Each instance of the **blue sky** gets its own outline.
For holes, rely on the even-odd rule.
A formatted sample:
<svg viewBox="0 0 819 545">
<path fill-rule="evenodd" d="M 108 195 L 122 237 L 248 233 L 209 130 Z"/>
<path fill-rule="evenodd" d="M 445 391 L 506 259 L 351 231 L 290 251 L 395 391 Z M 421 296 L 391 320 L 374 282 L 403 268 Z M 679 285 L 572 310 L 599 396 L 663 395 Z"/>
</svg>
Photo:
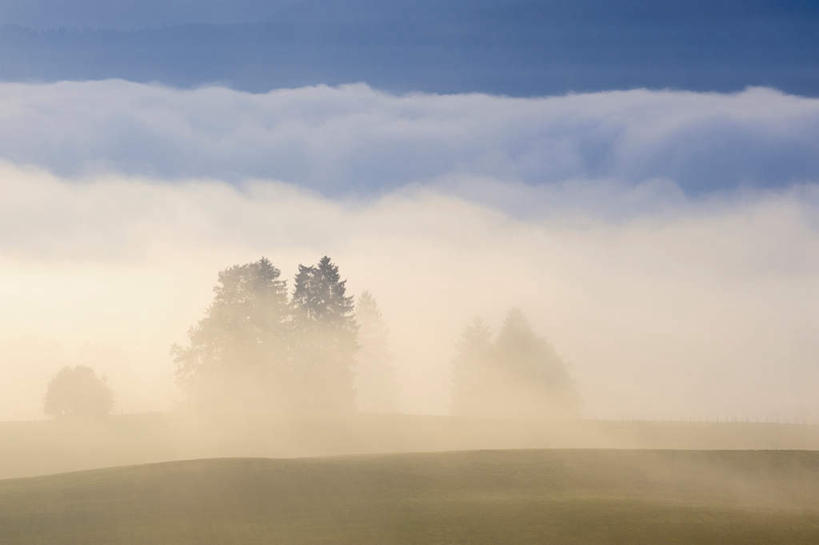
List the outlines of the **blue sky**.
<svg viewBox="0 0 819 545">
<path fill-rule="evenodd" d="M 389 91 L 482 92 L 526 96 L 640 87 L 732 92 L 750 86 L 767 86 L 802 95 L 819 94 L 819 6 L 809 1 L 716 0 L 712 1 L 498 0 L 435 2 L 428 0 L 375 1 L 371 0 L 189 1 L 122 1 L 77 0 L 69 3 L 57 0 L 7 1 L 0 3 L 1 79 L 42 81 L 116 78 L 189 87 L 216 82 L 236 89 L 261 92 L 280 87 L 361 82 Z"/>
</svg>

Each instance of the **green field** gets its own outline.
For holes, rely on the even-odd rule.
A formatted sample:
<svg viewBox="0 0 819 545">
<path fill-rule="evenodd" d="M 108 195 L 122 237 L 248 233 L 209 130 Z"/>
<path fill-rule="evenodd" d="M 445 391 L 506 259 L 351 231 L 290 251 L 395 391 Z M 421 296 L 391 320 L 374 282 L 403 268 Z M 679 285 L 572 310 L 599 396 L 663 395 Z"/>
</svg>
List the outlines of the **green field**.
<svg viewBox="0 0 819 545">
<path fill-rule="evenodd" d="M 348 544 L 352 545 L 537 544 L 778 544 L 819 544 L 819 452 L 788 451 L 507 450 L 293 459 L 214 459 L 163 463 L 0 481 L 0 543 L 56 545 L 133 544 Z"/>
</svg>

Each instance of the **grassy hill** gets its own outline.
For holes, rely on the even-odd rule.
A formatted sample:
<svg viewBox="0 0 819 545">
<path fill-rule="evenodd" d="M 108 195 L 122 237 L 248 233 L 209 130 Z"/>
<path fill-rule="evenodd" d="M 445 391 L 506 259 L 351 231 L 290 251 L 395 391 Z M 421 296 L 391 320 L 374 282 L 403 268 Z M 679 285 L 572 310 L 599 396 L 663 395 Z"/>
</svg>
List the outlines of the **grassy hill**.
<svg viewBox="0 0 819 545">
<path fill-rule="evenodd" d="M 64 544 L 348 544 L 352 545 L 543 544 L 811 544 L 819 543 L 819 452 L 787 451 L 512 450 L 290 459 L 217 459 L 175 462 L 0 481 L 0 544 Z"/>
<path fill-rule="evenodd" d="M 360 415 L 354 418 L 331 420 L 276 420 L 265 416 L 232 418 L 222 421 L 199 421 L 172 414 L 116 415 L 101 422 L 40 421 L 0 423 L 0 479 L 31 476 L 104 467 L 201 458 L 250 457 L 276 458 L 315 457 L 366 453 L 452 451 L 499 449 L 584 448 L 758 450 L 819 450 L 819 425 L 711 422 L 528 421 L 454 418 L 445 416 L 397 415 Z"/>
</svg>

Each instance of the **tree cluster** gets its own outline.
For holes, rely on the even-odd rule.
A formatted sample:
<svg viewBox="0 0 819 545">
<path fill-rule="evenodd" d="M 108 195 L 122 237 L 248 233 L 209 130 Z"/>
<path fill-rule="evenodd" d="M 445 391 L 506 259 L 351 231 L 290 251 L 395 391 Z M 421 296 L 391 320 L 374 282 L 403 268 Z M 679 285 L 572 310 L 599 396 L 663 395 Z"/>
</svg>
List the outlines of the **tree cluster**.
<svg viewBox="0 0 819 545">
<path fill-rule="evenodd" d="M 178 380 L 198 408 L 212 413 L 255 412 L 325 416 L 349 414 L 357 408 L 366 412 L 390 413 L 396 411 L 398 389 L 389 348 L 387 328 L 373 295 L 364 291 L 355 305 L 337 266 L 325 255 L 314 266 L 299 265 L 291 293 L 279 270 L 266 258 L 220 271 L 212 300 L 203 317 L 188 331 L 188 344 L 172 348 Z M 496 418 L 551 418 L 577 415 L 578 398 L 566 367 L 549 344 L 536 334 L 521 311 L 512 310 L 495 336 L 479 319 L 465 329 L 458 344 L 452 386 L 452 414 Z M 110 413 L 114 400 L 109 386 L 89 366 L 65 367 L 50 382 L 45 400 L 45 413 L 57 417 L 98 417 Z"/>
<path fill-rule="evenodd" d="M 277 411 L 334 414 L 351 412 L 354 408 L 353 367 L 357 344 L 353 297 L 346 294 L 346 281 L 341 279 L 337 266 L 326 255 L 314 266 L 299 265 L 291 297 L 279 269 L 264 257 L 256 262 L 231 267 L 219 273 L 213 301 L 205 315 L 189 332 L 188 346 L 174 346 L 173 351 L 179 379 L 197 402 L 215 411 Z"/>
<path fill-rule="evenodd" d="M 313 266 L 299 265 L 291 293 L 278 268 L 264 257 L 256 262 L 234 266 L 219 273 L 214 298 L 204 317 L 189 331 L 189 345 L 173 347 L 178 376 L 195 401 L 214 411 L 275 411 L 293 414 L 333 415 L 351 413 L 356 407 L 368 412 L 393 412 L 396 406 L 397 388 L 387 341 L 387 329 L 374 298 L 365 291 L 355 305 L 335 264 L 326 256 Z M 454 363 L 453 414 L 483 417 L 547 418 L 574 415 L 577 409 L 577 396 L 565 365 L 546 341 L 535 334 L 521 311 L 511 310 L 496 337 L 480 320 L 468 327 L 461 338 Z"/>
<path fill-rule="evenodd" d="M 476 320 L 465 329 L 458 345 L 454 365 L 452 408 L 454 414 L 465 416 L 530 418 L 556 418 L 576 415 L 578 408 L 578 398 L 566 367 L 548 342 L 536 335 L 523 313 L 512 309 L 494 340 L 490 329 L 480 320 Z"/>
</svg>

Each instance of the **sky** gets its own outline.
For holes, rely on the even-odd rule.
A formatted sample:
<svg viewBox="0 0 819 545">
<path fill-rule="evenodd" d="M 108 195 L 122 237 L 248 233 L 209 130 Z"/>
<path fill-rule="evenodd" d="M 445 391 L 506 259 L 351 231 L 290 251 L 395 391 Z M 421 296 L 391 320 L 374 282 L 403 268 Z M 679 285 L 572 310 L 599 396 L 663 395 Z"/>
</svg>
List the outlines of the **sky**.
<svg viewBox="0 0 819 545">
<path fill-rule="evenodd" d="M 608 418 L 724 418 L 819 420 L 819 334 L 819 65 L 819 9 L 814 2 L 603 2 L 599 1 L 347 2 L 280 1 L 115 2 L 0 1 L 0 369 L 0 420 L 39 418 L 46 380 L 64 364 L 91 363 L 109 378 L 121 413 L 169 409 L 179 400 L 169 350 L 205 310 L 219 269 L 267 256 L 290 280 L 298 267 L 330 254 L 356 294 L 366 289 L 375 294 L 390 328 L 404 411 L 444 414 L 448 409 L 449 365 L 459 330 L 476 315 L 496 329 L 509 307 L 520 307 L 568 364 L 584 400 L 584 415 Z"/>
<path fill-rule="evenodd" d="M 701 0 L 682 2 L 675 0 L 457 0 L 442 2 L 430 0 L 283 0 L 195 1 L 5 0 L 0 3 L 0 80 L 48 81 L 119 78 L 187 87 L 215 84 L 256 92 L 318 84 L 336 85 L 363 82 L 385 91 L 446 93 L 481 92 L 519 96 L 532 96 L 646 87 L 729 92 L 752 86 L 768 86 L 790 93 L 815 96 L 819 89 L 819 7 L 812 0 Z"/>
</svg>

